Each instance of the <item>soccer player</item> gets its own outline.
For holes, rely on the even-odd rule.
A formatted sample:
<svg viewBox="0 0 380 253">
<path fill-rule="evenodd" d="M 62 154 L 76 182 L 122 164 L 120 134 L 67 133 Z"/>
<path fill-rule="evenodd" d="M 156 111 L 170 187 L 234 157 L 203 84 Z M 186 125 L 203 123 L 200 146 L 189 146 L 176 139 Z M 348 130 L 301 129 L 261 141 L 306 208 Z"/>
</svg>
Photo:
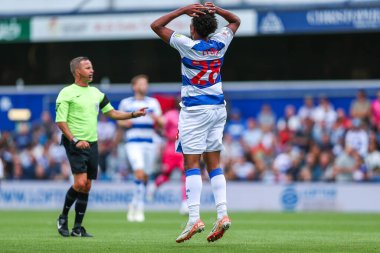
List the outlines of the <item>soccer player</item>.
<svg viewBox="0 0 380 253">
<path fill-rule="evenodd" d="M 182 65 L 181 111 L 179 121 L 179 136 L 176 150 L 183 153 L 185 164 L 187 202 L 189 210 L 189 219 L 185 228 L 175 241 L 179 243 L 189 239 L 196 233 L 204 230 L 204 224 L 201 220 L 199 211 L 202 182 L 200 168 L 200 159 L 203 155 L 210 178 L 217 211 L 217 220 L 206 240 L 210 242 L 220 239 L 231 224 L 227 213 L 226 198 L 226 181 L 220 166 L 220 153 L 222 149 L 222 141 L 223 131 L 227 116 L 226 112 L 220 72 L 226 51 L 232 39 L 240 24 L 240 20 L 238 16 L 207 1 L 206 5 L 194 4 L 180 8 L 157 19 L 151 24 L 151 28 L 162 40 L 178 50 L 181 57 Z M 165 26 L 172 20 L 184 14 L 192 17 L 190 28 L 191 38 L 173 31 Z M 214 14 L 221 15 L 229 24 L 219 32 L 213 34 L 217 28 L 217 21 Z"/>
<path fill-rule="evenodd" d="M 144 107 L 148 108 L 146 116 L 127 121 L 118 121 L 119 125 L 127 129 L 125 136 L 126 143 L 125 147 L 128 159 L 134 172 L 135 183 L 133 198 L 129 206 L 127 216 L 127 220 L 131 222 L 142 222 L 145 220 L 144 211 L 144 206 L 146 187 L 149 178 L 154 171 L 154 164 L 157 157 L 157 149 L 153 141 L 155 130 L 155 126 L 160 127 L 163 125 L 162 112 L 159 102 L 154 98 L 146 96 L 148 89 L 148 76 L 144 75 L 138 75 L 131 79 L 134 96 L 122 100 L 119 105 L 119 110 L 129 112 L 136 110 L 136 108 Z"/>
<path fill-rule="evenodd" d="M 106 95 L 96 88 L 88 84 L 93 80 L 94 70 L 91 61 L 86 57 L 77 57 L 70 61 L 70 69 L 76 82 L 62 89 L 59 94 L 56 101 L 56 122 L 62 133 L 62 144 L 64 145 L 74 178 L 74 183 L 67 192 L 62 212 L 57 221 L 58 232 L 65 237 L 70 236 L 68 225 L 68 214 L 72 205 L 76 202 L 75 209 L 76 214 L 71 236 L 82 237 L 91 237 L 92 235 L 86 232 L 86 229 L 81 225 L 85 214 L 92 182 L 97 177 L 98 161 L 97 128 L 99 108 L 106 116 L 116 120 L 122 120 L 140 117 L 146 114 L 146 108 L 137 109 L 137 111 L 125 112 L 114 110 Z"/>
</svg>

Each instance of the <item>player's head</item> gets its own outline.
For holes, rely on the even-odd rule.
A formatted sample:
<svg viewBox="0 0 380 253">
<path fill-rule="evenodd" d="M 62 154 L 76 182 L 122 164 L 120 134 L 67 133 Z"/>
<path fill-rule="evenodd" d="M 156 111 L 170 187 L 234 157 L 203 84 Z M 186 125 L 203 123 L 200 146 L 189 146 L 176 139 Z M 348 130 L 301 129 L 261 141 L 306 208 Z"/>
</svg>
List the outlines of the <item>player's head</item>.
<svg viewBox="0 0 380 253">
<path fill-rule="evenodd" d="M 79 80 L 85 82 L 83 83 L 88 83 L 92 81 L 93 79 L 93 75 L 94 71 L 92 65 L 92 64 L 88 57 L 81 56 L 75 58 L 71 60 L 70 65 L 70 69 L 76 81 Z"/>
<path fill-rule="evenodd" d="M 190 30 L 192 38 L 196 38 L 195 33 L 200 37 L 203 38 L 207 38 L 210 34 L 214 33 L 217 28 L 218 24 L 217 20 L 214 13 L 210 13 L 207 11 L 205 11 L 206 14 L 195 17 L 192 18 L 192 22 L 190 26 Z"/>
<path fill-rule="evenodd" d="M 133 91 L 137 94 L 144 96 L 147 94 L 148 89 L 148 85 L 149 79 L 147 75 L 141 74 L 132 78 L 131 81 Z"/>
</svg>

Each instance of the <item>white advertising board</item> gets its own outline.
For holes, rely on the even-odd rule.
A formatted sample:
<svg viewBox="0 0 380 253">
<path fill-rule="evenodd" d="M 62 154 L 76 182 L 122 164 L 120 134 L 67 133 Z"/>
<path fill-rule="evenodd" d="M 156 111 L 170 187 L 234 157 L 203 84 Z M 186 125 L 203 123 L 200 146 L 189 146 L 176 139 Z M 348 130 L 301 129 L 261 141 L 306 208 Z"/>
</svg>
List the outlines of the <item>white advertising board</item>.
<svg viewBox="0 0 380 253">
<path fill-rule="evenodd" d="M 283 185 L 271 185 L 252 183 L 242 183 L 228 182 L 228 208 L 232 211 L 326 211 L 349 212 L 380 212 L 380 199 L 378 195 L 380 184 L 305 184 Z M 71 184 L 62 182 L 28 182 L 10 181 L 1 183 L 0 190 L 0 209 L 60 209 L 63 203 L 66 192 Z M 100 210 L 125 210 L 132 197 L 133 183 L 117 183 L 95 182 L 91 191 L 89 203 L 89 208 Z M 181 184 L 176 182 L 163 185 L 156 193 L 154 201 L 147 203 L 146 210 L 178 210 L 181 203 Z M 209 182 L 204 182 L 202 191 L 201 210 L 214 210 L 214 200 Z"/>
<path fill-rule="evenodd" d="M 153 12 L 155 13 L 99 14 L 100 15 L 46 16 L 34 17 L 31 21 L 31 41 L 35 42 L 54 41 L 68 41 L 113 40 L 136 39 L 142 39 L 159 38 L 151 29 L 150 25 L 153 21 L 166 13 Z M 256 23 L 257 15 L 254 10 L 242 10 L 234 12 L 241 18 L 242 23 L 236 36 L 251 36 L 256 34 Z M 169 23 L 168 27 L 180 33 L 188 35 L 190 30 L 189 26 L 191 18 L 186 15 L 182 15 Z M 226 23 L 223 19 L 219 17 L 219 27 L 223 27 Z"/>
</svg>

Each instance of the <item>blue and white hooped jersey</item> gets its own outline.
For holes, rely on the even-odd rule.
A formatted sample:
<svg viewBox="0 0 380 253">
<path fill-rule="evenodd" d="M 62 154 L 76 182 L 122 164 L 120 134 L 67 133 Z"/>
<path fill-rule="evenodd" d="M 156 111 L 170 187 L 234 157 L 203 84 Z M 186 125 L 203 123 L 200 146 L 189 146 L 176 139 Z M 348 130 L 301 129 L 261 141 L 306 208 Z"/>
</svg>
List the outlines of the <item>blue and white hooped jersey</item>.
<svg viewBox="0 0 380 253">
<path fill-rule="evenodd" d="M 220 70 L 223 63 L 225 53 L 234 36 L 233 32 L 227 27 L 223 27 L 220 32 L 216 33 L 209 38 L 209 41 L 197 40 L 193 40 L 186 36 L 175 32 L 172 35 L 170 41 L 170 45 L 180 53 L 182 62 L 181 67 L 182 71 L 182 82 L 181 95 L 182 99 L 181 106 L 191 110 L 195 109 L 215 107 L 225 106 Z"/>
<path fill-rule="evenodd" d="M 144 107 L 148 107 L 146 115 L 141 117 L 130 119 L 132 122 L 132 126 L 126 131 L 125 136 L 125 141 L 130 142 L 138 142 L 153 143 L 153 137 L 155 133 L 154 126 L 154 122 L 150 114 L 161 116 L 162 112 L 161 107 L 157 99 L 150 97 L 146 97 L 142 100 L 137 100 L 133 97 L 129 97 L 122 100 L 119 105 L 119 110 L 127 112 L 131 112 L 136 111 Z"/>
</svg>

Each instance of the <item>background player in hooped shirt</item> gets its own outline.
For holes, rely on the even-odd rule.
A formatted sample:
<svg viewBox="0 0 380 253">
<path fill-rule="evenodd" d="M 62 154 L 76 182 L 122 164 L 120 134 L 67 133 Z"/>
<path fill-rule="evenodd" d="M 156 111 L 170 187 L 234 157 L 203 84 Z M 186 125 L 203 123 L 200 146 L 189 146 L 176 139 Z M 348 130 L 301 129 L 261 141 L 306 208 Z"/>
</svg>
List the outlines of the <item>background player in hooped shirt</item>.
<svg viewBox="0 0 380 253">
<path fill-rule="evenodd" d="M 157 158 L 157 148 L 153 141 L 155 133 L 155 127 L 163 127 L 162 111 L 159 102 L 154 98 L 146 96 L 148 89 L 148 76 L 144 75 L 138 75 L 131 79 L 134 96 L 123 99 L 119 105 L 119 110 L 127 112 L 135 111 L 135 108 L 141 108 L 141 105 L 148 108 L 146 111 L 147 115 L 143 117 L 137 118 L 127 121 L 118 121 L 119 125 L 127 129 L 125 136 L 125 147 L 128 159 L 134 172 L 135 182 L 134 180 L 135 185 L 133 197 L 128 209 L 127 220 L 133 222 L 142 222 L 145 220 L 144 211 L 144 206 L 146 187 L 149 178 L 154 171 L 155 162 Z"/>
<path fill-rule="evenodd" d="M 226 182 L 220 164 L 220 152 L 223 148 L 222 143 L 223 131 L 226 120 L 226 112 L 220 72 L 226 51 L 232 39 L 240 24 L 240 19 L 235 14 L 215 6 L 208 1 L 205 5 L 194 4 L 177 9 L 159 18 L 152 23 L 151 27 L 156 34 L 180 53 L 182 65 L 181 111 L 179 121 L 179 138 L 177 142 L 177 151 L 183 152 L 185 164 L 187 202 L 189 210 L 189 219 L 183 231 L 175 241 L 179 243 L 189 239 L 196 233 L 204 230 L 204 224 L 201 220 L 199 211 L 202 182 L 200 168 L 200 159 L 203 155 L 209 175 L 217 209 L 217 220 L 207 239 L 210 242 L 220 239 L 232 223 L 227 215 L 226 196 Z M 191 38 L 175 32 L 165 26 L 170 22 L 184 13 L 193 18 L 190 27 Z M 229 24 L 220 31 L 212 35 L 216 30 L 217 26 L 216 13 L 225 19 Z"/>
</svg>

